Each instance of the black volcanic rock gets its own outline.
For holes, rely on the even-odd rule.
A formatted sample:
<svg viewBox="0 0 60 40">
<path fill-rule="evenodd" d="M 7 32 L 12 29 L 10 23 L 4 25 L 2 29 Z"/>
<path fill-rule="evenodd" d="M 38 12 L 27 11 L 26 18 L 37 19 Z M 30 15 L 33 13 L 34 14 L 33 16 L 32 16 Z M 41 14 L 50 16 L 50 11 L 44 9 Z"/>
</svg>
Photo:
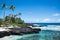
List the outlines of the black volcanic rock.
<svg viewBox="0 0 60 40">
<path fill-rule="evenodd" d="M 36 33 L 40 33 L 38 32 L 42 30 L 40 29 L 33 29 L 29 27 L 18 27 L 20 28 L 17 27 L 15 28 L 9 28 L 9 31 L 0 31 L 0 38 L 4 37 L 5 36 L 14 35 L 18 35 L 29 34 Z"/>
<path fill-rule="evenodd" d="M 25 24 L 26 27 L 30 26 L 35 27 L 35 25 L 28 23 Z"/>
<path fill-rule="evenodd" d="M 10 35 L 9 32 L 5 31 L 1 31 L 0 34 L 0 38 L 1 38 L 5 36 L 9 36 Z"/>
</svg>

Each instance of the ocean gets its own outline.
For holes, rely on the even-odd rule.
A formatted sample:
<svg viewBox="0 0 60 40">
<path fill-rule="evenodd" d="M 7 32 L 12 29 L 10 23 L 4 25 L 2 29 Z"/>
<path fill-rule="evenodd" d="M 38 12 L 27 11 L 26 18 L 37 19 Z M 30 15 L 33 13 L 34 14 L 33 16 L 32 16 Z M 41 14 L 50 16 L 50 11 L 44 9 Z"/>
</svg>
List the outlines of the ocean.
<svg viewBox="0 0 60 40">
<path fill-rule="evenodd" d="M 31 23 L 34 24 L 38 25 L 37 28 L 38 26 L 42 27 L 46 27 L 46 29 L 41 30 L 39 33 L 35 34 L 28 34 L 19 36 L 13 35 L 8 36 L 1 38 L 0 39 L 1 40 L 60 40 L 60 23 Z"/>
</svg>

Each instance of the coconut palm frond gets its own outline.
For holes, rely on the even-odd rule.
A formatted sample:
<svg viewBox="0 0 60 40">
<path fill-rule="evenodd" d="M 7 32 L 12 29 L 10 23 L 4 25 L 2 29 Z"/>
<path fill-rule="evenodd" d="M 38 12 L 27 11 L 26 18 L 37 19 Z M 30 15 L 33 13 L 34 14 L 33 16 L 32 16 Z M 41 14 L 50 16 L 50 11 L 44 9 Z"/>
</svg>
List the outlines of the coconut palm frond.
<svg viewBox="0 0 60 40">
<path fill-rule="evenodd" d="M 11 4 L 10 9 L 14 11 L 15 7 L 16 6 L 12 5 Z"/>
<path fill-rule="evenodd" d="M 2 4 L 2 8 L 7 8 L 6 4 Z"/>
</svg>

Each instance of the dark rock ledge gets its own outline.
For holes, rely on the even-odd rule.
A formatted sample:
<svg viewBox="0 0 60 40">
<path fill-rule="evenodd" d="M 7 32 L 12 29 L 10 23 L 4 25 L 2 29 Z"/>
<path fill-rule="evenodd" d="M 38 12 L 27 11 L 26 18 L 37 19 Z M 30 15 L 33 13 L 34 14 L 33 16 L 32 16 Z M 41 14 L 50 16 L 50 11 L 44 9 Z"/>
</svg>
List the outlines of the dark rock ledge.
<svg viewBox="0 0 60 40">
<path fill-rule="evenodd" d="M 29 34 L 36 33 L 40 33 L 38 32 L 42 30 L 40 29 L 33 29 L 29 27 L 18 27 L 20 28 L 16 27 L 14 28 L 7 28 L 10 30 L 4 31 L 0 31 L 0 38 L 4 37 L 5 36 L 14 35 L 18 35 Z"/>
</svg>

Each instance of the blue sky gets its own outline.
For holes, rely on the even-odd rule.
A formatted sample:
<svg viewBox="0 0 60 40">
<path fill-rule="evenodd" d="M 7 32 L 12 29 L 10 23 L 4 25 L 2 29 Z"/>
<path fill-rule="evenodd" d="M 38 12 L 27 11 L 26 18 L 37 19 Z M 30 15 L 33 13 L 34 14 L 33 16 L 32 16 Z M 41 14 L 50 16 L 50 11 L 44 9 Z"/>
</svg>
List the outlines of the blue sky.
<svg viewBox="0 0 60 40">
<path fill-rule="evenodd" d="M 20 16 L 25 22 L 32 23 L 60 23 L 60 0 L 0 0 L 0 18 L 4 17 L 3 16 L 3 9 L 1 7 L 2 4 L 5 3 L 6 3 L 7 7 L 9 8 L 9 6 L 13 4 L 15 7 L 14 14 L 16 14 L 20 12 L 21 13 L 23 14 Z M 10 14 L 12 11 L 9 9 L 6 9 L 6 15 Z"/>
</svg>

